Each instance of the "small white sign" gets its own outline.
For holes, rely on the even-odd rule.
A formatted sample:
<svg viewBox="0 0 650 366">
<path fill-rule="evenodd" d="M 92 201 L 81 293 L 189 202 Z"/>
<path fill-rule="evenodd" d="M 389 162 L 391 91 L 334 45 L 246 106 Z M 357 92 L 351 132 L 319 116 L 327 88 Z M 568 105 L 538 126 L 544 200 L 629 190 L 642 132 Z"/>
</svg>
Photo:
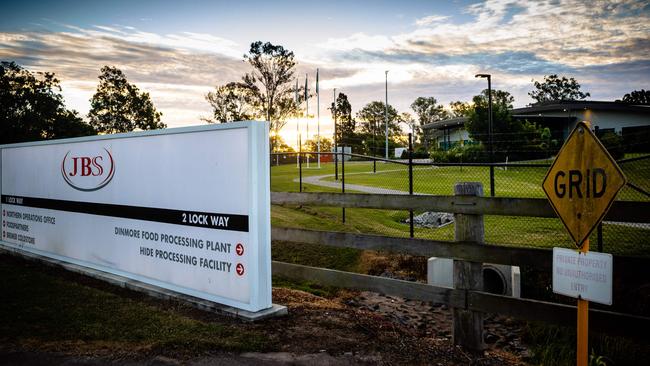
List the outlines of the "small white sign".
<svg viewBox="0 0 650 366">
<path fill-rule="evenodd" d="M 612 305 L 612 278 L 613 258 L 611 254 L 592 252 L 583 253 L 575 250 L 560 248 L 553 248 L 553 292 L 564 295 L 600 303 L 608 305 Z"/>
</svg>

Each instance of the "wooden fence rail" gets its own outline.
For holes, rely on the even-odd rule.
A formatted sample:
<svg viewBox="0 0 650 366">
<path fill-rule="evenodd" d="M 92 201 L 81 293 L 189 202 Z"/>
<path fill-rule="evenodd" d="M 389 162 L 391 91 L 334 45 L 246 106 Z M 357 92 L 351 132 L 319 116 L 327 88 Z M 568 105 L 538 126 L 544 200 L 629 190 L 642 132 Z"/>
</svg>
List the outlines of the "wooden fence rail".
<svg viewBox="0 0 650 366">
<path fill-rule="evenodd" d="M 398 210 L 422 210 L 466 214 L 516 216 L 557 218 L 556 214 L 546 199 L 536 198 L 477 197 L 473 196 L 400 195 L 390 194 L 364 194 L 314 193 L 271 192 L 271 203 L 281 205 L 301 205 L 383 209 Z M 641 223 L 650 223 L 650 202 L 626 201 L 615 201 L 604 220 L 609 221 Z"/>
<path fill-rule="evenodd" d="M 292 279 L 311 281 L 324 285 L 371 291 L 417 300 L 446 304 L 454 309 L 454 342 L 472 349 L 480 349 L 482 342 L 482 313 L 497 313 L 525 320 L 548 322 L 561 325 L 575 326 L 575 307 L 556 303 L 509 297 L 482 292 L 482 280 L 478 264 L 491 263 L 529 267 L 550 271 L 552 266 L 552 251 L 548 249 L 526 248 L 483 244 L 481 215 L 497 215 L 543 217 L 555 218 L 556 214 L 546 199 L 522 198 L 500 198 L 462 195 L 462 184 L 457 184 L 455 189 L 459 195 L 450 196 L 371 194 L 305 193 L 271 192 L 272 204 L 289 205 L 329 206 L 399 210 L 430 210 L 455 213 L 456 242 L 393 237 L 365 234 L 272 227 L 272 240 L 371 250 L 378 250 L 429 257 L 454 258 L 454 288 L 437 287 L 426 284 L 273 261 L 273 274 Z M 590 329 L 615 334 L 649 338 L 650 317 L 590 309 Z M 623 222 L 650 223 L 650 202 L 615 201 L 605 220 Z M 614 270 L 632 271 L 642 276 L 650 277 L 649 260 L 637 257 L 614 256 Z M 478 193 L 483 193 L 479 183 L 471 183 L 464 186 L 479 185 Z"/>
<path fill-rule="evenodd" d="M 477 312 L 500 314 L 523 320 L 545 322 L 565 326 L 575 326 L 576 320 L 576 307 L 572 306 L 529 299 L 516 298 L 475 291 L 468 291 L 434 286 L 426 284 L 308 266 L 272 261 L 273 275 L 292 280 L 313 282 L 326 286 L 339 287 L 364 291 L 371 291 L 418 301 L 428 301 Z M 590 309 L 590 328 L 596 331 L 619 335 L 649 338 L 647 330 L 650 326 L 650 318 L 600 310 Z"/>
<path fill-rule="evenodd" d="M 468 242 L 441 241 L 437 240 L 383 236 L 379 235 L 323 231 L 281 227 L 272 227 L 272 240 L 304 244 L 316 244 L 364 250 L 374 250 L 385 251 L 400 254 L 405 254 L 429 257 L 442 257 L 469 261 L 529 267 L 541 270 L 550 270 L 552 266 L 552 249 L 515 247 L 503 245 L 480 244 Z M 650 278 L 650 259 L 641 257 L 614 255 L 614 271 L 623 270 Z"/>
</svg>

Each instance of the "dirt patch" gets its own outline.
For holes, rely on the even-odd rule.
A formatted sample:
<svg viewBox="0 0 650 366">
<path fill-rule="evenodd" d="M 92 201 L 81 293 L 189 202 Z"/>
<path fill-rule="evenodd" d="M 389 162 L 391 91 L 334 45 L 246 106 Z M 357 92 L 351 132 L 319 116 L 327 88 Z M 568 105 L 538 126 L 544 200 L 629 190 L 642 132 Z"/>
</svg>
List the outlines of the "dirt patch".
<svg viewBox="0 0 650 366">
<path fill-rule="evenodd" d="M 426 281 L 427 265 L 427 258 L 418 256 L 371 251 L 363 251 L 359 260 L 359 272 L 371 275 L 400 279 L 408 281 Z"/>
<path fill-rule="evenodd" d="M 414 331 L 419 338 L 452 341 L 452 312 L 446 305 L 434 304 L 388 296 L 372 292 L 361 292 L 356 296 L 344 300 L 346 305 L 377 314 Z M 484 320 L 485 331 L 484 340 L 489 350 L 495 352 L 505 351 L 511 353 L 521 360 L 527 360 L 531 356 L 528 350 L 522 343 L 522 323 L 503 316 L 487 314 Z"/>
</svg>

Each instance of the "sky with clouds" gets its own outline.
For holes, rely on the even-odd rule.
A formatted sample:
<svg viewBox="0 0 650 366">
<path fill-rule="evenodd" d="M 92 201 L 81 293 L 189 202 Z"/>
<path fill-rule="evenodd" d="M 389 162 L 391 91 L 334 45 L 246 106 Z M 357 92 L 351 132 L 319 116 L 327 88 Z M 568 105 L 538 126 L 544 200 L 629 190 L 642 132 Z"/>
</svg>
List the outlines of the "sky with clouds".
<svg viewBox="0 0 650 366">
<path fill-rule="evenodd" d="M 532 81 L 554 73 L 575 77 L 594 100 L 614 100 L 633 90 L 650 88 L 650 3 L 646 1 L 529 1 L 521 0 L 455 1 L 237 1 L 37 1 L 3 2 L 0 17 L 0 60 L 14 61 L 30 70 L 55 72 L 61 81 L 66 104 L 83 114 L 87 113 L 102 65 L 113 65 L 123 70 L 129 80 L 150 94 L 157 108 L 163 112 L 163 121 L 171 127 L 202 124 L 201 117 L 209 116 L 210 108 L 203 96 L 215 86 L 237 80 L 250 69 L 241 59 L 252 41 L 260 40 L 280 44 L 295 52 L 298 63 L 297 72 L 303 84 L 307 72 L 313 85 L 316 68 L 320 68 L 322 133 L 327 135 L 332 130 L 328 108 L 334 87 L 348 95 L 355 112 L 370 101 L 384 99 L 384 71 L 388 70 L 389 102 L 401 111 L 409 111 L 409 105 L 417 96 L 434 96 L 443 103 L 459 100 L 467 101 L 485 87 L 485 80 L 473 78 L 479 72 L 492 74 L 494 88 L 506 90 L 514 94 L 516 107 L 532 102 L 527 94 L 532 88 Z M 285 126 L 287 141 L 292 139 L 295 123 Z M 310 112 L 315 113 L 316 101 L 314 97 L 310 102 Z M 315 132 L 315 122 L 310 122 L 310 133 Z"/>
</svg>

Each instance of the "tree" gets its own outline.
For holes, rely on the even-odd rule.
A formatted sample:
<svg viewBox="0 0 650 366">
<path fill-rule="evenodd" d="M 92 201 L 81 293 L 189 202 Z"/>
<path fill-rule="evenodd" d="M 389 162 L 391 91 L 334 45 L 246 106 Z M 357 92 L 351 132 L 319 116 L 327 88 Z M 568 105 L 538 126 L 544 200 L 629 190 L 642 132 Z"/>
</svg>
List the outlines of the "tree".
<svg viewBox="0 0 650 366">
<path fill-rule="evenodd" d="M 641 91 L 636 90 L 631 92 L 632 93 L 625 94 L 622 100 L 617 100 L 617 102 L 621 102 L 630 104 L 641 105 L 650 105 L 650 90 L 647 91 L 643 89 L 639 90 Z"/>
<path fill-rule="evenodd" d="M 328 152 L 333 150 L 333 143 L 332 139 L 322 136 L 320 138 L 320 146 L 321 152 Z M 316 152 L 318 147 L 317 143 L 318 139 L 314 138 L 315 139 L 310 139 L 305 142 L 305 147 L 306 151 L 312 152 Z"/>
<path fill-rule="evenodd" d="M 93 128 L 82 121 L 75 111 L 67 110 L 64 105 L 59 81 L 53 73 L 32 73 L 13 62 L 4 62 L 0 63 L 0 144 L 58 138 L 83 136 L 96 134 Z"/>
<path fill-rule="evenodd" d="M 443 120 L 449 118 L 449 114 L 448 113 L 441 104 L 437 104 L 437 101 L 435 97 L 417 97 L 414 101 L 410 106 L 416 114 L 420 125 L 424 125 L 433 122 Z"/>
<path fill-rule="evenodd" d="M 295 150 L 294 148 L 288 145 L 280 135 L 272 134 L 269 136 L 271 145 L 276 147 L 275 151 L 278 152 L 294 152 Z"/>
<path fill-rule="evenodd" d="M 379 101 L 373 101 L 364 106 L 356 115 L 359 122 L 358 128 L 363 132 L 372 133 L 376 133 L 383 130 L 385 135 L 385 126 L 386 108 L 384 103 Z M 388 104 L 388 119 L 389 135 L 400 135 L 400 129 L 397 123 L 399 121 L 397 110 L 392 106 Z"/>
<path fill-rule="evenodd" d="M 204 97 L 213 108 L 213 117 L 205 120 L 211 123 L 218 122 L 223 123 L 235 121 L 251 120 L 255 118 L 255 114 L 252 107 L 252 96 L 247 88 L 243 88 L 240 84 L 232 82 L 216 88 L 214 92 L 210 92 Z"/>
<path fill-rule="evenodd" d="M 535 89 L 527 94 L 538 103 L 552 101 L 568 101 L 581 100 L 590 97 L 590 93 L 584 93 L 580 91 L 581 85 L 573 78 L 559 77 L 555 74 L 544 76 L 544 81 L 541 83 L 537 81 L 534 81 Z"/>
<path fill-rule="evenodd" d="M 493 130 L 492 139 L 495 160 L 503 160 L 507 156 L 511 160 L 516 160 L 543 157 L 549 153 L 553 147 L 549 145 L 550 131 L 534 123 L 513 119 L 511 112 L 514 99 L 508 92 L 499 90 L 492 90 Z M 480 142 L 486 147 L 485 152 L 489 152 L 489 140 L 490 142 L 488 111 L 488 91 L 486 88 L 481 94 L 473 97 L 474 108 L 470 110 L 465 126 L 472 139 Z M 483 160 L 489 160 L 489 156 L 484 156 Z"/>
<path fill-rule="evenodd" d="M 99 133 L 115 133 L 132 131 L 136 129 L 145 130 L 153 130 L 167 127 L 160 120 L 162 113 L 158 112 L 152 102 L 148 93 L 139 91 L 137 87 L 129 83 L 122 71 L 114 67 L 104 66 L 99 77 L 100 82 L 97 89 L 91 100 L 91 108 L 88 115 L 91 124 Z"/>
<path fill-rule="evenodd" d="M 295 64 L 294 53 L 279 45 L 274 45 L 269 42 L 256 41 L 251 44 L 249 53 L 243 57 L 252 67 L 253 71 L 244 75 L 238 85 L 249 93 L 251 100 L 251 104 L 258 114 L 270 122 L 270 128 L 277 135 L 286 123 L 288 118 L 298 114 L 298 106 L 293 98 L 297 88 L 290 86 L 293 80 Z M 298 103 L 304 102 L 304 87 L 298 91 Z"/>
<path fill-rule="evenodd" d="M 493 141 L 494 145 L 493 148 L 495 152 L 503 151 L 507 150 L 513 136 L 507 134 L 513 132 L 511 110 L 514 99 L 508 92 L 499 90 L 492 90 Z M 469 111 L 468 120 L 465 125 L 472 139 L 476 141 L 480 141 L 483 145 L 489 148 L 489 144 L 488 93 L 488 89 L 484 89 L 481 94 L 473 97 L 473 103 L 474 107 Z"/>
<path fill-rule="evenodd" d="M 385 150 L 385 122 L 386 106 L 383 102 L 377 101 L 373 101 L 364 106 L 356 115 L 359 123 L 357 129 L 362 135 L 364 139 L 366 153 L 375 155 L 379 154 Z M 394 144 L 394 140 L 400 140 L 401 134 L 401 130 L 398 125 L 398 113 L 396 109 L 388 104 L 388 116 L 389 142 Z"/>
<path fill-rule="evenodd" d="M 411 114 L 407 112 L 402 112 L 398 117 L 398 122 L 406 124 L 409 126 L 408 133 L 413 133 L 413 143 L 415 144 L 420 138 L 422 133 L 421 124 L 417 123 Z M 406 139 L 407 144 L 409 139 Z"/>
<path fill-rule="evenodd" d="M 79 116 L 77 111 L 71 110 L 63 110 L 58 114 L 53 123 L 49 124 L 45 130 L 45 138 L 65 138 L 89 136 L 98 134 L 97 132 L 92 126 L 87 123 Z"/>
<path fill-rule="evenodd" d="M 450 110 L 449 117 L 452 118 L 463 117 L 468 116 L 472 109 L 473 109 L 470 103 L 458 101 L 454 101 L 449 104 Z"/>
<path fill-rule="evenodd" d="M 413 126 L 415 133 L 414 138 L 421 141 L 423 139 L 421 126 L 430 123 L 442 120 L 449 118 L 449 114 L 440 103 L 438 105 L 435 97 L 417 97 L 410 106 L 416 114 L 418 118 L 418 126 Z M 409 123 L 411 122 L 405 121 L 403 121 Z"/>
<path fill-rule="evenodd" d="M 339 93 L 336 99 L 336 108 L 334 108 L 334 103 L 331 104 L 330 110 L 333 114 L 333 118 L 336 118 L 337 125 L 336 130 L 337 134 L 336 138 L 339 145 L 353 145 L 358 142 L 355 134 L 356 122 L 352 115 L 352 108 L 350 103 L 346 94 L 342 93 Z"/>
</svg>

